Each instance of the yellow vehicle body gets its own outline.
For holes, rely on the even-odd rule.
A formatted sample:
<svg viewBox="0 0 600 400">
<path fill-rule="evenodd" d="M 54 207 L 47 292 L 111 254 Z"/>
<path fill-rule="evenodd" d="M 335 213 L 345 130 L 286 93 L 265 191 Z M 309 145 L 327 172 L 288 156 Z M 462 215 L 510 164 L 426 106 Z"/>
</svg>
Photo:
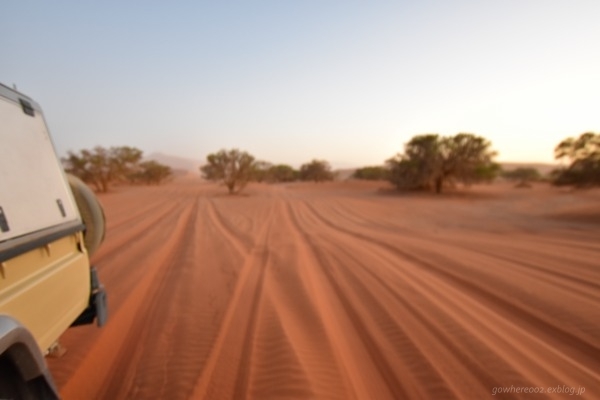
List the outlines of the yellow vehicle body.
<svg viewBox="0 0 600 400">
<path fill-rule="evenodd" d="M 56 240 L 6 261 L 0 263 L 0 314 L 18 316 L 18 320 L 32 333 L 41 351 L 45 353 L 88 306 L 91 286 L 84 284 L 90 281 L 90 267 L 81 232 L 77 232 Z"/>
</svg>

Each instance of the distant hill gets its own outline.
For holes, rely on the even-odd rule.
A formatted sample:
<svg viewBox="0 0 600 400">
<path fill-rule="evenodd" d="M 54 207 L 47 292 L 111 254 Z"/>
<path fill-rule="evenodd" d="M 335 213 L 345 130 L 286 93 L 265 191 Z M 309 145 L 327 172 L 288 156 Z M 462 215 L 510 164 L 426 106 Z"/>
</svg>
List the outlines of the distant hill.
<svg viewBox="0 0 600 400">
<path fill-rule="evenodd" d="M 181 157 L 173 156 L 160 153 L 153 153 L 145 157 L 146 160 L 152 160 L 168 166 L 175 170 L 185 171 L 199 173 L 200 161 L 193 160 Z"/>
</svg>

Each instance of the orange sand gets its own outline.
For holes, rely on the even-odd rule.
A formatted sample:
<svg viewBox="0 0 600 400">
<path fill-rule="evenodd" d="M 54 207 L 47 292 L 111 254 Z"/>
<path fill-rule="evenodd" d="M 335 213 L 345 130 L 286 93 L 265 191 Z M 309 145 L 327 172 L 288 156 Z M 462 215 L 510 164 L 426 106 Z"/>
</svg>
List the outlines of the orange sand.
<svg viewBox="0 0 600 400">
<path fill-rule="evenodd" d="M 441 196 L 422 194 L 397 195 L 377 189 L 386 184 L 354 182 L 249 186 L 245 195 L 229 197 L 223 188 L 187 177 L 165 186 L 124 188 L 100 197 L 108 218 L 107 240 L 93 260 L 109 293 L 110 319 L 106 328 L 82 327 L 69 330 L 61 341 L 68 351 L 60 360 L 48 360 L 64 399 L 291 399 L 491 398 L 493 387 L 586 387 L 585 398 L 600 398 L 600 191 L 573 192 L 542 186 L 522 190 L 499 184 Z"/>
</svg>

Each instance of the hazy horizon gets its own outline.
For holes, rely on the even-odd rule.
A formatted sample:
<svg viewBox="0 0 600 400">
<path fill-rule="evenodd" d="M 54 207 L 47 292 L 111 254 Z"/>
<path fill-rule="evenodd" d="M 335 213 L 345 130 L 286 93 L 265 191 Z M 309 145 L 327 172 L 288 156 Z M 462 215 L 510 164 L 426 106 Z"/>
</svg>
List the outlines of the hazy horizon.
<svg viewBox="0 0 600 400">
<path fill-rule="evenodd" d="M 92 4 L 30 1 L 1 4 L 4 20 L 0 30 L 0 48 L 4 57 L 0 69 L 0 82 L 17 88 L 41 104 L 59 154 L 91 147 L 128 145 L 142 149 L 146 155 L 156 152 L 202 161 L 207 154 L 223 148 L 240 148 L 265 161 L 297 165 L 315 158 L 328 160 L 336 169 L 378 164 L 402 150 L 404 144 L 417 134 L 470 132 L 490 139 L 500 162 L 554 163 L 553 148 L 564 138 L 600 129 L 598 106 L 600 54 L 597 50 L 599 1 L 510 1 L 492 4 L 472 1 L 429 1 L 413 3 L 304 2 L 300 4 L 269 1 L 246 3 L 211 4 L 142 2 Z"/>
</svg>

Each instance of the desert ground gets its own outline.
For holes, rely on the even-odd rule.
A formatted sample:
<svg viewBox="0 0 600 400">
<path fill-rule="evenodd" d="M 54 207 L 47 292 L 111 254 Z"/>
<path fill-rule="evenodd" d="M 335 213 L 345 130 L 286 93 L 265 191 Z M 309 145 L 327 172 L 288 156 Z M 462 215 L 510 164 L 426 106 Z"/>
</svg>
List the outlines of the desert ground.
<svg viewBox="0 0 600 400">
<path fill-rule="evenodd" d="M 224 188 L 189 176 L 158 187 L 122 187 L 101 196 L 108 222 L 107 239 L 92 259 L 109 294 L 110 318 L 106 327 L 87 326 L 70 329 L 61 340 L 68 353 L 48 362 L 64 399 L 402 399 L 567 398 L 566 388 L 585 389 L 584 398 L 600 398 L 600 190 L 572 191 L 539 184 L 528 190 L 501 183 L 444 194 L 393 194 L 384 183 L 340 182 L 322 184 L 250 185 L 242 195 L 228 197 Z M 493 398 L 494 389 L 512 387 L 542 388 L 546 394 L 498 394 Z M 561 386 L 564 393 L 548 393 Z"/>
</svg>

